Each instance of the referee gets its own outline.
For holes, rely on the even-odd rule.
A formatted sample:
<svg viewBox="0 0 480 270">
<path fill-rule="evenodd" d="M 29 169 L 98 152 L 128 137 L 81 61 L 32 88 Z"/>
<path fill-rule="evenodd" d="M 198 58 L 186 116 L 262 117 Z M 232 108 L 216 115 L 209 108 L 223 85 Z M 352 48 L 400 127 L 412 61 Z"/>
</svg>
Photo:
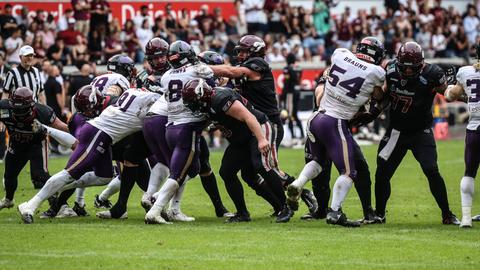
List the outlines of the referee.
<svg viewBox="0 0 480 270">
<path fill-rule="evenodd" d="M 43 86 L 41 79 L 39 70 L 33 66 L 34 49 L 30 46 L 26 45 L 26 46 L 21 47 L 19 51 L 20 63 L 17 67 L 13 68 L 7 73 L 1 94 L 1 99 L 8 99 L 13 91 L 20 87 L 27 87 L 33 91 L 33 99 L 38 102 L 46 105 L 46 101 Z M 31 179 L 35 189 L 41 188 L 50 176 L 48 170 L 48 144 L 46 139 L 41 142 L 42 147 L 36 149 L 37 153 L 31 155 L 30 164 Z"/>
</svg>

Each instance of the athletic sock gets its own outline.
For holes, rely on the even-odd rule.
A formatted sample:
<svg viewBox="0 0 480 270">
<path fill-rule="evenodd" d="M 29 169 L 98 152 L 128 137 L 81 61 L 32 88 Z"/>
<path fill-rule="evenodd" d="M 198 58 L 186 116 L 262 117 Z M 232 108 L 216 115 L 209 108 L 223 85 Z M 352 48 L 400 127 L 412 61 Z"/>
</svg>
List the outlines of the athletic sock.
<svg viewBox="0 0 480 270">
<path fill-rule="evenodd" d="M 105 201 L 107 200 L 116 193 L 120 190 L 121 181 L 120 179 L 120 175 L 117 175 L 107 186 L 101 193 L 99 196 L 99 199 Z"/>
<path fill-rule="evenodd" d="M 462 211 L 462 219 L 471 219 L 471 211 L 473 199 L 474 191 L 474 178 L 466 176 L 464 176 L 461 181 L 460 186 L 461 193 Z"/>
<path fill-rule="evenodd" d="M 85 188 L 77 188 L 76 190 L 75 188 L 76 196 L 76 200 L 75 200 L 80 207 L 84 207 L 85 205 L 85 200 L 84 196 Z"/>
<path fill-rule="evenodd" d="M 219 191 L 215 175 L 212 171 L 208 176 L 200 176 L 201 182 L 204 189 L 208 195 L 215 209 L 220 209 L 224 208 L 224 207 Z"/>
<path fill-rule="evenodd" d="M 319 175 L 322 171 L 322 167 L 315 161 L 313 160 L 305 164 L 305 165 L 297 179 L 290 185 L 292 185 L 299 188 L 303 188 L 308 181 L 314 178 Z"/>
<path fill-rule="evenodd" d="M 135 180 L 138 174 L 138 167 L 132 167 L 124 166 L 121 175 L 121 180 L 120 191 L 118 199 L 116 203 L 110 210 L 111 216 L 115 218 L 120 218 L 127 210 L 127 204 L 130 193 L 135 183 Z"/>
<path fill-rule="evenodd" d="M 337 211 L 341 208 L 344 201 L 347 195 L 353 184 L 353 182 L 351 178 L 345 175 L 340 175 L 337 179 L 334 185 L 331 206 L 332 210 Z"/>
</svg>

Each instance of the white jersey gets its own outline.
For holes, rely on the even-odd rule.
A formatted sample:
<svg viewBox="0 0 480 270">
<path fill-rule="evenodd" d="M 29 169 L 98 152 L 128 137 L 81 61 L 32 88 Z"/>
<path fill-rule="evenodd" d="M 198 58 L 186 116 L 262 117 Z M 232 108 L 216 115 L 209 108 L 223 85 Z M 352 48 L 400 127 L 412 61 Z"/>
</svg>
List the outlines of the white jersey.
<svg viewBox="0 0 480 270">
<path fill-rule="evenodd" d="M 184 85 L 191 80 L 200 78 L 205 79 L 211 79 L 213 76 L 213 71 L 207 65 L 201 64 L 189 65 L 176 69 L 169 69 L 162 77 L 161 83 L 162 87 L 166 89 L 165 94 L 168 105 L 168 122 L 175 125 L 185 123 L 198 122 L 206 120 L 206 113 L 193 112 L 187 107 L 183 103 L 181 92 Z"/>
<path fill-rule="evenodd" d="M 128 90 L 122 94 L 114 105 L 109 106 L 97 117 L 89 121 L 89 123 L 106 133 L 112 138 L 112 145 L 127 136 L 142 129 L 143 121 L 151 105 L 160 98 L 159 94 L 134 88 Z"/>
<path fill-rule="evenodd" d="M 475 130 L 479 127 L 480 123 L 480 71 L 476 70 L 473 66 L 466 66 L 459 69 L 457 75 L 456 74 L 457 81 L 464 89 L 465 93 L 468 97 L 468 108 L 470 116 L 468 124 L 467 129 L 471 130 Z"/>
<path fill-rule="evenodd" d="M 154 113 L 158 115 L 167 116 L 168 116 L 168 104 L 166 100 L 165 95 L 162 95 L 150 108 L 148 112 Z"/>
<path fill-rule="evenodd" d="M 358 112 L 359 108 L 365 104 L 371 97 L 375 86 L 382 87 L 384 83 L 386 72 L 381 66 L 375 65 L 361 60 L 354 54 L 348 50 L 340 48 L 335 50 L 331 58 L 332 62 L 327 83 L 325 85 L 325 91 L 320 103 L 320 107 L 326 110 L 325 114 L 340 119 L 349 120 Z"/>
<path fill-rule="evenodd" d="M 93 80 L 90 84 L 90 85 L 95 86 L 98 90 L 104 94 L 107 94 L 106 91 L 110 86 L 115 85 L 119 86 L 122 90 L 122 92 L 128 91 L 127 90 L 131 87 L 130 83 L 127 78 L 126 79 L 123 75 L 116 73 L 108 73 L 95 77 Z"/>
</svg>

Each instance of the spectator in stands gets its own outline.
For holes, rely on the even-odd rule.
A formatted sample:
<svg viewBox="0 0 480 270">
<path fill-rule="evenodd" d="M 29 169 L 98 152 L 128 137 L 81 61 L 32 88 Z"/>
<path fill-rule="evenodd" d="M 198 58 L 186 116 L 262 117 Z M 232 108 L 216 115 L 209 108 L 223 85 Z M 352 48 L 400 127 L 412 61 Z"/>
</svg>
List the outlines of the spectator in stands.
<svg viewBox="0 0 480 270">
<path fill-rule="evenodd" d="M 111 12 L 110 6 L 107 0 L 92 0 L 90 7 L 91 18 L 90 21 L 90 29 L 92 30 L 98 27 L 105 27 L 105 29 L 107 29 L 108 23 L 108 17 Z"/>
<path fill-rule="evenodd" d="M 89 55 L 87 43 L 87 39 L 84 37 L 79 35 L 78 37 L 77 35 L 77 42 L 72 48 L 72 56 L 73 64 L 78 67 L 81 67 L 81 63 L 82 64 L 89 61 Z"/>
<path fill-rule="evenodd" d="M 7 63 L 12 64 L 19 64 L 20 62 L 19 53 L 20 49 L 23 45 L 23 40 L 21 37 L 21 32 L 20 28 L 15 28 L 12 33 L 12 35 L 5 40 L 6 58 Z"/>
<path fill-rule="evenodd" d="M 29 10 L 27 6 L 23 6 L 21 10 L 19 15 L 15 16 L 16 23 L 19 24 L 17 25 L 23 29 L 27 29 L 28 28 L 30 23 L 31 23 L 31 19 L 28 16 L 28 14 Z"/>
<path fill-rule="evenodd" d="M 90 21 L 89 23 L 90 17 L 90 7 L 91 7 L 88 0 L 71 0 L 71 4 L 74 12 L 75 24 L 75 30 L 79 31 L 81 33 L 85 36 L 87 36 L 89 31 Z"/>
<path fill-rule="evenodd" d="M 281 53 L 281 45 L 280 45 L 277 43 L 272 47 L 271 52 L 268 53 L 266 57 L 268 63 L 278 63 L 285 62 L 285 58 Z"/>
<path fill-rule="evenodd" d="M 12 5 L 10 4 L 6 4 L 2 15 L 0 15 L 0 27 L 1 29 L 0 34 L 4 40 L 5 40 L 13 34 L 13 33 L 18 27 L 17 23 L 15 19 L 12 15 Z"/>
<path fill-rule="evenodd" d="M 124 25 L 123 32 L 122 30 L 121 36 L 121 40 L 122 40 L 124 44 L 126 49 L 125 52 L 131 59 L 134 59 L 138 49 L 140 49 L 140 44 L 136 34 L 135 26 L 132 20 L 131 19 L 127 19 Z"/>
<path fill-rule="evenodd" d="M 56 78 L 60 75 L 60 71 L 57 65 L 53 65 L 48 69 L 48 73 L 47 79 L 44 84 L 45 93 L 47 105 L 51 107 L 55 113 L 57 117 L 62 118 L 64 105 L 64 100 L 62 90 L 62 85 L 58 82 Z"/>
<path fill-rule="evenodd" d="M 87 63 L 86 63 L 81 66 L 79 75 L 75 75 L 70 77 L 70 81 L 66 99 L 69 102 L 65 104 L 70 104 L 69 100 L 77 91 L 79 89 L 82 87 L 91 83 L 93 79 L 93 77 L 92 72 L 93 74 L 92 67 Z"/>
<path fill-rule="evenodd" d="M 467 15 L 463 20 L 463 26 L 469 42 L 471 44 L 475 44 L 478 33 L 480 29 L 480 21 L 478 17 L 477 12 L 474 6 L 469 6 Z"/>
<path fill-rule="evenodd" d="M 435 52 L 434 57 L 441 58 L 441 57 L 445 57 L 445 52 L 447 43 L 447 39 L 445 37 L 443 33 L 443 29 L 441 26 L 437 26 L 435 32 L 432 36 L 432 38 L 431 45 Z"/>
<path fill-rule="evenodd" d="M 165 17 L 164 22 L 166 30 L 171 33 L 176 33 L 178 30 L 177 20 L 176 20 L 174 12 L 172 9 L 171 5 L 170 3 L 166 5 L 165 10 Z"/>
<path fill-rule="evenodd" d="M 455 40 L 456 40 L 456 55 L 465 59 L 466 62 L 469 62 L 469 42 L 463 26 L 459 26 L 457 33 Z"/>
<path fill-rule="evenodd" d="M 55 63 L 62 63 L 63 65 L 67 65 L 71 64 L 71 60 L 69 52 L 65 46 L 63 39 L 59 38 L 57 38 L 54 45 L 53 45 L 48 49 L 47 54 L 47 58 L 51 60 Z"/>
<path fill-rule="evenodd" d="M 64 15 L 59 18 L 58 22 L 58 26 L 57 28 L 59 32 L 62 31 L 66 30 L 68 27 L 68 22 L 70 18 L 73 18 L 74 20 L 74 14 L 72 9 L 66 9 Z"/>
<path fill-rule="evenodd" d="M 136 62 L 138 63 L 142 63 L 143 61 L 144 55 L 144 51 L 145 47 L 149 40 L 153 39 L 153 31 L 152 31 L 150 23 L 148 19 L 145 19 L 142 24 L 141 28 L 136 29 L 136 36 L 138 39 L 139 49 L 137 52 L 137 57 Z"/>
<path fill-rule="evenodd" d="M 53 26 L 46 24 L 40 24 L 38 30 L 39 31 L 35 34 L 42 38 L 42 47 L 46 50 L 55 43 L 56 34 L 55 30 L 55 26 L 51 27 Z"/>
<path fill-rule="evenodd" d="M 242 0 L 235 0 L 234 2 L 235 8 L 237 12 L 238 24 L 237 26 L 239 35 L 243 36 L 243 35 L 247 33 L 246 11 L 246 8 Z"/>
<path fill-rule="evenodd" d="M 70 50 L 77 42 L 77 38 L 78 36 L 82 36 L 82 33 L 76 30 L 75 31 L 76 20 L 72 18 L 70 18 L 68 22 L 68 27 L 66 30 L 59 32 L 57 36 L 58 38 L 63 40 L 66 47 Z"/>
<path fill-rule="evenodd" d="M 244 0 L 243 2 L 245 6 L 245 17 L 247 25 L 247 29 L 248 33 L 253 34 L 260 32 L 264 35 L 268 32 L 267 18 L 266 14 L 263 9 L 265 2 L 264 0 Z"/>
<path fill-rule="evenodd" d="M 425 24 L 422 24 L 420 29 L 418 33 L 416 34 L 415 39 L 417 43 L 421 46 L 425 53 L 425 57 L 429 58 L 433 57 L 434 53 L 431 47 L 432 35 L 430 28 L 430 25 L 427 23 L 423 23 Z"/>
<path fill-rule="evenodd" d="M 114 55 L 123 53 L 124 48 L 120 38 L 120 34 L 119 32 L 115 32 L 110 35 L 110 36 L 106 38 L 104 52 L 105 50 L 105 56 L 106 60 L 107 60 Z"/>
<path fill-rule="evenodd" d="M 155 19 L 155 23 L 153 27 L 152 28 L 153 35 L 156 37 L 159 37 L 165 40 L 168 40 L 168 35 L 172 33 L 166 28 L 165 22 L 160 16 Z M 178 35 L 181 40 L 185 40 L 186 34 L 182 31 L 183 32 L 178 32 Z"/>
<path fill-rule="evenodd" d="M 48 77 L 48 74 L 52 65 L 51 61 L 47 59 L 45 59 L 41 64 L 40 73 L 41 81 L 45 84 L 46 81 Z M 43 88 L 45 89 L 45 85 Z"/>
<path fill-rule="evenodd" d="M 342 48 L 351 49 L 352 45 L 352 37 L 353 31 L 350 23 L 348 23 L 348 19 L 346 14 L 342 14 L 341 19 L 337 21 L 337 28 L 336 26 L 337 32 L 337 42 L 338 46 Z"/>
<path fill-rule="evenodd" d="M 39 55 L 43 57 L 47 56 L 46 55 L 46 51 L 43 46 L 43 40 L 41 35 L 35 35 L 33 39 L 32 46 L 35 52 L 36 56 Z"/>
<path fill-rule="evenodd" d="M 140 14 L 136 16 L 135 15 L 134 21 L 136 28 L 136 29 L 140 29 L 144 23 L 145 19 L 146 20 L 148 21 L 150 26 L 152 26 L 154 25 L 154 21 L 152 17 L 148 14 L 148 6 L 144 5 L 143 4 L 140 8 Z"/>
<path fill-rule="evenodd" d="M 315 0 L 313 4 L 313 10 L 312 8 L 313 18 L 313 23 L 317 32 L 317 34 L 321 37 L 322 37 L 327 34 L 327 33 L 330 29 L 330 13 L 328 5 L 322 0 Z"/>
</svg>

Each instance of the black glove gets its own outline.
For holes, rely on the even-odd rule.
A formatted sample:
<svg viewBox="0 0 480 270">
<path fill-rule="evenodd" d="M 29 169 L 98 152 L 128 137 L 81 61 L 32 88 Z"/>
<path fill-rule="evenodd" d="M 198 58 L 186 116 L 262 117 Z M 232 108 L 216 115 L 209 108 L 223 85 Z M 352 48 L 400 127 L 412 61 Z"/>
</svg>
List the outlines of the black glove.
<svg viewBox="0 0 480 270">
<path fill-rule="evenodd" d="M 357 127 L 365 125 L 371 122 L 376 118 L 372 113 L 368 112 L 360 112 L 356 114 L 349 122 L 350 127 Z"/>
</svg>

